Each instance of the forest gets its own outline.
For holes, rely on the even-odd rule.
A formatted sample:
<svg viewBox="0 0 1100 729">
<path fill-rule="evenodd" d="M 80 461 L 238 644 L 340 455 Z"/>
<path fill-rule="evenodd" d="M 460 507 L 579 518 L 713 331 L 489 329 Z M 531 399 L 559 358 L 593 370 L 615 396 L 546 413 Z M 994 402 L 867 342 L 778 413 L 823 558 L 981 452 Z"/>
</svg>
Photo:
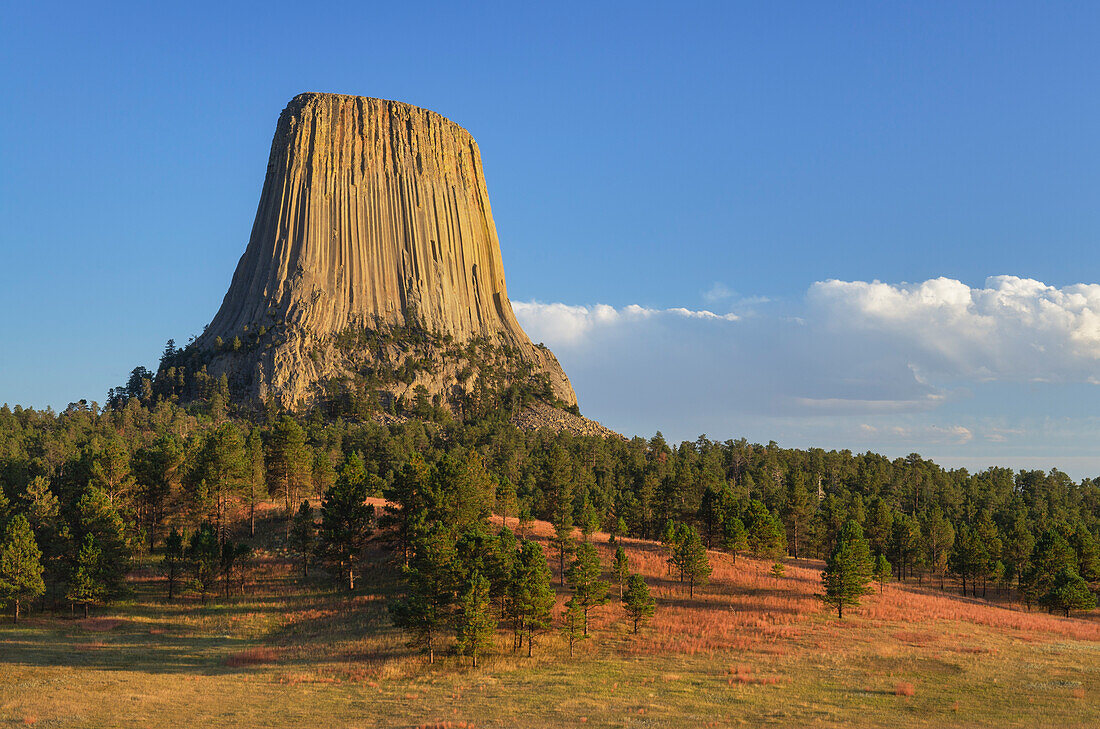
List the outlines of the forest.
<svg viewBox="0 0 1100 729">
<path fill-rule="evenodd" d="M 279 504 L 278 545 L 308 574 L 321 574 L 352 595 L 363 571 L 388 570 L 401 586 L 386 605 L 391 619 L 431 661 L 444 648 L 476 662 L 500 625 L 512 631 L 514 651 L 534 651 L 539 635 L 557 626 L 572 644 L 588 636 L 590 611 L 617 597 L 637 632 L 656 606 L 620 548 L 613 564 L 601 564 L 591 542 L 594 533 L 662 541 L 670 569 L 689 596 L 708 578 L 708 549 L 769 560 L 779 578 L 786 558 L 826 559 L 820 598 L 840 616 L 877 582 L 906 581 L 977 597 L 1006 594 L 1029 609 L 1063 613 L 1093 609 L 1100 572 L 1100 480 L 1075 481 L 1062 472 L 944 469 L 916 454 L 892 460 L 873 453 L 789 449 L 737 440 L 669 443 L 663 438 L 606 439 L 540 431 L 524 432 L 508 423 L 506 410 L 462 421 L 449 416 L 388 424 L 333 418 L 319 408 L 301 417 L 275 410 L 240 412 L 216 387 L 210 397 L 183 404 L 139 385 L 112 391 L 108 407 L 82 401 L 60 411 L 0 407 L 0 598 L 15 620 L 27 612 L 87 612 L 126 597 L 129 573 L 141 564 L 156 569 L 169 600 L 186 591 L 206 602 L 239 591 L 247 578 L 259 504 Z M 572 596 L 561 617 L 552 615 L 551 565 Z M 535 518 L 554 525 L 546 550 L 526 533 Z M 489 524 L 494 513 L 504 528 Z"/>
</svg>

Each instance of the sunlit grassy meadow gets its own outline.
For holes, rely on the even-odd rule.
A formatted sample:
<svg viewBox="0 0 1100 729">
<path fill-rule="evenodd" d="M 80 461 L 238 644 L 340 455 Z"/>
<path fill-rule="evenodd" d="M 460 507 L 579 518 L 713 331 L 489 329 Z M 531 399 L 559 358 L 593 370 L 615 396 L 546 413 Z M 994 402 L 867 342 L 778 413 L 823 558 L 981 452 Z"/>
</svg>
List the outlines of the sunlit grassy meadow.
<svg viewBox="0 0 1100 729">
<path fill-rule="evenodd" d="M 428 667 L 390 624 L 385 605 L 393 583 L 389 568 L 373 570 L 353 597 L 339 591 L 319 572 L 302 581 L 287 556 L 275 549 L 257 553 L 243 593 L 202 606 L 194 594 L 168 604 L 162 582 L 150 566 L 133 574 L 133 598 L 93 612 L 93 617 L 40 615 L 0 628 L 0 721 L 12 726 L 332 726 L 726 726 L 743 725 L 808 726 L 1098 726 L 1100 717 L 1100 620 L 1029 613 L 993 595 L 987 603 L 925 585 L 890 585 L 841 622 L 815 599 L 820 563 L 790 560 L 783 578 L 772 577 L 768 563 L 711 552 L 712 581 L 691 599 L 668 574 L 660 544 L 625 539 L 633 569 L 642 571 L 658 600 L 657 616 L 635 637 L 614 601 L 597 612 L 594 635 L 571 660 L 563 639 L 552 631 L 536 641 L 534 658 L 511 654 L 511 636 L 501 629 L 496 650 L 476 671 L 451 655 Z M 596 536 L 605 565 L 612 559 L 605 535 Z M 550 527 L 536 522 L 533 533 L 544 540 Z"/>
</svg>

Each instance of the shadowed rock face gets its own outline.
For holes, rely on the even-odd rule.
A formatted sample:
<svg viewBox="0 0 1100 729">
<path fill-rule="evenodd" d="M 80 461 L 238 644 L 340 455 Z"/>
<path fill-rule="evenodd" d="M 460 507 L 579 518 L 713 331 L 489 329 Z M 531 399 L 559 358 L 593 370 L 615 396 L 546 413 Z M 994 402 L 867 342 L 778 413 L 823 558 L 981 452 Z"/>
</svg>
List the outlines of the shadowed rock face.
<svg viewBox="0 0 1100 729">
<path fill-rule="evenodd" d="M 510 347 L 548 376 L 555 395 L 566 404 L 575 404 L 575 394 L 559 363 L 547 349 L 534 346 L 517 322 L 508 298 L 500 251 L 476 142 L 467 131 L 436 113 L 396 101 L 309 92 L 293 98 L 279 118 L 257 214 L 247 249 L 239 262 L 223 304 L 197 344 L 209 347 L 219 337 L 224 341 L 264 328 L 281 327 L 286 335 L 273 346 L 243 356 L 217 358 L 212 368 L 248 383 L 256 396 L 277 398 L 287 408 L 310 403 L 319 380 L 339 375 L 355 364 L 324 350 L 335 335 L 353 328 L 415 325 L 461 343 L 477 338 Z M 419 383 L 436 393 L 449 385 L 445 377 Z"/>
</svg>

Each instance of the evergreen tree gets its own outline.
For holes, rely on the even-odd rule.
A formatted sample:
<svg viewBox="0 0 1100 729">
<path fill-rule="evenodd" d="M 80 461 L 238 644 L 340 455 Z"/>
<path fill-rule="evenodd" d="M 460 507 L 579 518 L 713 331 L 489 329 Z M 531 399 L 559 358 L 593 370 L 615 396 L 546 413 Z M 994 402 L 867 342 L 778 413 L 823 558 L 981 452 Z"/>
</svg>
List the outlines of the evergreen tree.
<svg viewBox="0 0 1100 729">
<path fill-rule="evenodd" d="M 534 635 L 549 627 L 555 597 L 551 585 L 551 573 L 541 546 L 535 542 L 523 540 L 510 575 L 508 593 L 508 611 L 512 620 L 515 638 L 514 650 L 522 646 L 523 638 L 527 637 L 528 657 L 532 655 Z"/>
<path fill-rule="evenodd" d="M 0 602 L 13 605 L 13 622 L 18 623 L 21 603 L 41 596 L 45 591 L 41 558 L 42 554 L 37 545 L 29 522 L 23 515 L 17 514 L 9 520 L 4 530 L 3 537 L 0 541 Z"/>
<path fill-rule="evenodd" d="M 126 588 L 125 575 L 129 568 L 131 555 L 124 522 L 117 508 L 110 502 L 105 493 L 91 485 L 84 493 L 77 505 L 76 539 L 83 545 L 85 539 L 89 534 L 93 537 L 94 547 L 98 552 L 97 582 L 102 588 L 95 601 L 109 600 L 124 593 Z"/>
<path fill-rule="evenodd" d="M 687 581 L 689 590 L 689 597 L 693 597 L 695 586 L 706 582 L 712 571 L 709 562 L 706 549 L 701 540 L 698 531 L 693 527 L 681 524 L 674 548 L 674 563 L 679 569 L 681 582 Z"/>
<path fill-rule="evenodd" d="M 575 597 L 567 602 L 563 613 L 561 630 L 567 641 L 571 659 L 574 655 L 574 650 L 576 643 L 587 638 L 587 620 L 584 608 Z"/>
<path fill-rule="evenodd" d="M 612 571 L 615 576 L 618 583 L 620 600 L 623 598 L 625 583 L 629 574 L 629 560 L 627 554 L 622 546 L 617 546 Z"/>
<path fill-rule="evenodd" d="M 771 572 L 776 581 L 783 577 L 785 573 L 785 565 L 778 561 L 773 564 L 771 568 Z"/>
<path fill-rule="evenodd" d="M 210 522 L 203 522 L 198 529 L 192 536 L 187 549 L 187 557 L 194 579 L 200 590 L 202 605 L 206 605 L 208 593 L 216 586 L 216 581 L 221 570 L 221 548 L 215 527 Z"/>
<path fill-rule="evenodd" d="M 819 596 L 825 603 L 837 609 L 839 618 L 843 618 L 843 611 L 845 606 L 858 606 L 862 596 L 868 593 L 868 585 L 872 577 L 873 565 L 870 555 L 868 543 L 864 538 L 862 529 L 856 520 L 848 520 L 840 530 L 836 545 L 826 563 L 825 569 L 822 573 L 823 593 Z"/>
<path fill-rule="evenodd" d="M 735 562 L 738 551 L 746 551 L 749 547 L 748 534 L 743 521 L 736 514 L 730 513 L 723 518 L 722 523 L 721 547 L 730 553 Z"/>
<path fill-rule="evenodd" d="M 937 507 L 926 513 L 922 528 L 924 543 L 925 562 L 934 574 L 939 576 L 941 590 L 944 589 L 943 579 L 947 570 L 948 562 L 955 540 L 955 531 L 950 521 L 946 519 L 941 509 Z"/>
<path fill-rule="evenodd" d="M 249 472 L 244 441 L 238 428 L 232 422 L 226 422 L 204 435 L 203 440 L 188 476 L 193 497 L 204 516 L 213 522 L 219 539 L 224 539 L 228 529 L 228 522 L 231 503 L 247 483 Z"/>
<path fill-rule="evenodd" d="M 316 454 L 312 467 L 312 480 L 313 492 L 320 498 L 336 482 L 337 475 L 328 452 L 323 449 Z"/>
<path fill-rule="evenodd" d="M 355 478 L 346 478 L 343 471 L 336 483 L 324 496 L 321 506 L 321 522 L 319 531 L 320 555 L 328 562 L 336 565 L 342 575 L 346 576 L 348 589 L 354 591 L 356 565 L 371 534 L 374 517 L 374 506 L 365 503 L 368 496 L 366 481 Z"/>
<path fill-rule="evenodd" d="M 1007 528 L 1003 542 L 1002 549 L 1003 560 L 1006 564 L 1006 571 L 1017 580 L 1018 585 L 1022 588 L 1024 578 L 1036 541 L 1028 522 L 1027 510 L 1021 506 L 1014 510 Z"/>
<path fill-rule="evenodd" d="M 777 518 L 771 514 L 765 505 L 757 500 L 753 500 L 750 505 L 746 528 L 748 532 L 749 551 L 757 558 L 771 560 L 777 560 L 786 554 L 786 540 L 783 527 Z"/>
<path fill-rule="evenodd" d="M 891 577 L 891 566 L 885 555 L 879 554 L 875 560 L 874 566 L 873 579 L 879 586 L 881 595 L 885 584 L 889 582 Z"/>
<path fill-rule="evenodd" d="M 317 530 L 312 507 L 307 500 L 302 500 L 293 522 L 290 535 L 290 543 L 293 550 L 298 554 L 301 564 L 303 578 L 308 577 L 308 565 L 313 552 L 314 543 Z"/>
<path fill-rule="evenodd" d="M 1082 523 L 1078 522 L 1075 527 L 1069 541 L 1076 554 L 1079 576 L 1087 582 L 1095 582 L 1100 581 L 1100 548 L 1094 535 Z"/>
<path fill-rule="evenodd" d="M 571 509 L 555 512 L 554 531 L 550 543 L 557 552 L 559 564 L 559 586 L 564 586 L 566 577 L 565 560 L 566 556 L 572 554 L 575 548 L 575 540 L 573 536 L 573 526 Z"/>
<path fill-rule="evenodd" d="M 230 596 L 232 579 L 242 559 L 248 556 L 251 551 L 248 545 L 238 543 L 230 539 L 226 539 L 221 544 L 220 569 L 223 577 L 224 595 L 227 600 Z"/>
<path fill-rule="evenodd" d="M 379 525 L 397 542 L 402 553 L 402 565 L 408 567 L 413 545 L 418 535 L 424 532 L 429 518 L 428 510 L 433 496 L 430 490 L 431 477 L 430 469 L 419 454 L 414 454 L 394 476 L 392 486 L 383 492 L 387 500 Z M 365 480 L 366 476 L 361 460 L 356 453 L 349 457 L 342 473 L 342 478 Z"/>
<path fill-rule="evenodd" d="M 600 579 L 602 573 L 597 550 L 592 544 L 586 542 L 579 545 L 576 550 L 574 560 L 568 570 L 567 578 L 574 593 L 572 600 L 578 605 L 583 614 L 583 625 L 584 635 L 588 636 L 588 620 L 590 610 L 608 602 L 608 583 Z"/>
<path fill-rule="evenodd" d="M 1030 564 L 1026 571 L 1022 587 L 1022 593 L 1029 607 L 1032 601 L 1039 599 L 1050 592 L 1058 576 L 1067 568 L 1077 575 L 1076 553 L 1064 537 L 1056 530 L 1047 530 L 1036 543 Z"/>
<path fill-rule="evenodd" d="M 1054 578 L 1049 590 L 1039 599 L 1040 604 L 1052 611 L 1061 610 L 1067 618 L 1072 610 L 1091 610 L 1096 607 L 1097 602 L 1096 597 L 1089 589 L 1087 582 L 1070 567 L 1064 567 Z"/>
<path fill-rule="evenodd" d="M 470 577 L 468 584 L 459 601 L 456 621 L 458 653 L 471 657 L 473 667 L 476 668 L 478 656 L 492 647 L 492 638 L 496 628 L 496 621 L 493 617 L 490 602 L 490 590 L 489 581 L 476 570 Z"/>
<path fill-rule="evenodd" d="M 50 488 L 50 483 L 45 477 L 37 476 L 29 482 L 23 496 L 26 517 L 34 534 L 36 543 L 42 553 L 41 562 L 44 568 L 43 577 L 47 599 L 62 597 L 69 579 L 73 548 L 69 526 L 61 516 L 60 501 Z M 4 520 L 0 513 L 0 525 Z M 0 503 L 4 500 L 0 495 Z"/>
<path fill-rule="evenodd" d="M 893 523 L 893 532 L 890 545 L 890 552 L 894 558 L 894 563 L 899 579 L 904 579 L 907 575 L 911 575 L 911 570 L 922 545 L 922 538 L 919 520 L 914 517 L 904 513 L 900 513 L 895 516 Z"/>
<path fill-rule="evenodd" d="M 866 533 L 870 550 L 875 554 L 885 554 L 889 548 L 893 534 L 894 522 L 894 510 L 884 498 L 876 497 L 871 504 L 867 518 Z"/>
<path fill-rule="evenodd" d="M 434 656 L 442 632 L 451 619 L 454 600 L 454 544 L 447 531 L 440 525 L 435 525 L 419 537 L 417 546 L 409 567 L 405 570 L 406 584 L 406 597 L 391 604 L 390 610 L 395 625 L 410 634 L 409 644 L 428 654 L 430 664 L 434 662 Z"/>
<path fill-rule="evenodd" d="M 572 465 L 568 455 L 556 440 L 548 450 L 542 470 L 542 477 L 540 485 L 550 504 L 550 514 L 555 533 L 551 541 L 552 546 L 557 550 L 559 566 L 559 584 L 564 587 L 565 575 L 565 559 L 572 551 L 574 542 L 573 533 L 574 526 L 573 511 Z"/>
<path fill-rule="evenodd" d="M 183 451 L 178 439 L 170 435 L 162 435 L 150 446 L 142 448 L 135 452 L 133 460 L 133 467 L 137 482 L 138 509 L 142 516 L 148 540 L 148 548 L 151 552 L 156 542 L 158 530 L 165 513 L 174 486 L 178 483 L 183 459 Z"/>
<path fill-rule="evenodd" d="M 246 444 L 246 456 L 248 476 L 249 500 L 249 524 L 250 536 L 255 536 L 255 509 L 260 488 L 266 483 L 266 470 L 263 444 L 259 428 L 253 428 L 249 434 Z"/>
<path fill-rule="evenodd" d="M 593 506 L 586 495 L 581 508 L 580 517 L 580 526 L 583 540 L 587 542 L 598 529 L 600 524 L 599 514 Z"/>
<path fill-rule="evenodd" d="M 105 599 L 109 591 L 104 576 L 103 554 L 96 544 L 94 536 L 90 533 L 85 535 L 80 551 L 75 562 L 67 597 L 71 602 L 83 605 L 85 618 L 89 617 L 89 605 L 99 603 Z"/>
<path fill-rule="evenodd" d="M 309 482 L 311 478 L 312 457 L 306 444 L 304 431 L 294 418 L 284 413 L 279 416 L 272 428 L 266 443 L 265 466 L 268 479 L 268 488 L 270 495 L 282 497 L 286 516 L 286 535 L 288 538 L 292 516 L 293 503 L 298 503 L 301 491 Z"/>
<path fill-rule="evenodd" d="M 168 586 L 168 600 L 171 601 L 174 597 L 176 585 L 186 566 L 185 548 L 183 537 L 179 531 L 173 527 L 166 538 L 164 546 L 164 558 L 161 564 L 161 571 L 165 576 Z"/>
<path fill-rule="evenodd" d="M 797 559 L 799 555 L 799 548 L 800 540 L 804 539 L 808 530 L 808 525 L 813 514 L 815 505 L 806 487 L 804 474 L 800 471 L 796 471 L 788 476 L 786 497 L 782 512 L 790 538 L 788 542 L 791 547 L 793 556 Z"/>
<path fill-rule="evenodd" d="M 989 556 L 977 532 L 966 524 L 960 524 L 956 532 L 956 536 L 951 553 L 948 559 L 948 569 L 960 579 L 964 597 L 967 593 L 967 579 L 971 582 L 972 593 L 976 595 L 976 581 L 985 571 Z"/>
<path fill-rule="evenodd" d="M 651 596 L 647 585 L 642 577 L 636 573 L 629 576 L 627 591 L 622 596 L 621 600 L 628 618 L 632 621 L 634 634 L 638 633 L 639 624 L 653 615 L 655 608 L 655 601 Z"/>
</svg>

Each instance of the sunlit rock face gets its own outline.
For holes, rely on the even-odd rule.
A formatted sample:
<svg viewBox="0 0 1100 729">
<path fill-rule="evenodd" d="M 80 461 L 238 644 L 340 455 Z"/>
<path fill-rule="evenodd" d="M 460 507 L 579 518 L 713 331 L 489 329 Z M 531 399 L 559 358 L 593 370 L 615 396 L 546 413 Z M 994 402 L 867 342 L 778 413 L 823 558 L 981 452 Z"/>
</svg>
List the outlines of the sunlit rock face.
<svg viewBox="0 0 1100 729">
<path fill-rule="evenodd" d="M 460 343 L 476 340 L 506 346 L 547 376 L 556 399 L 569 406 L 576 403 L 574 391 L 552 352 L 533 345 L 516 320 L 508 298 L 500 250 L 476 142 L 465 129 L 434 112 L 395 101 L 310 92 L 293 98 L 280 116 L 272 144 L 266 176 L 251 236 L 219 311 L 197 343 L 211 349 L 216 341 L 255 341 L 257 331 L 280 331 L 281 335 L 247 351 L 214 355 L 210 371 L 225 374 L 253 395 L 296 409 L 315 399 L 318 382 L 355 370 L 357 356 L 334 346 L 335 337 L 350 330 L 414 326 Z M 417 380 L 433 394 L 454 386 L 452 374 L 445 365 Z"/>
</svg>

